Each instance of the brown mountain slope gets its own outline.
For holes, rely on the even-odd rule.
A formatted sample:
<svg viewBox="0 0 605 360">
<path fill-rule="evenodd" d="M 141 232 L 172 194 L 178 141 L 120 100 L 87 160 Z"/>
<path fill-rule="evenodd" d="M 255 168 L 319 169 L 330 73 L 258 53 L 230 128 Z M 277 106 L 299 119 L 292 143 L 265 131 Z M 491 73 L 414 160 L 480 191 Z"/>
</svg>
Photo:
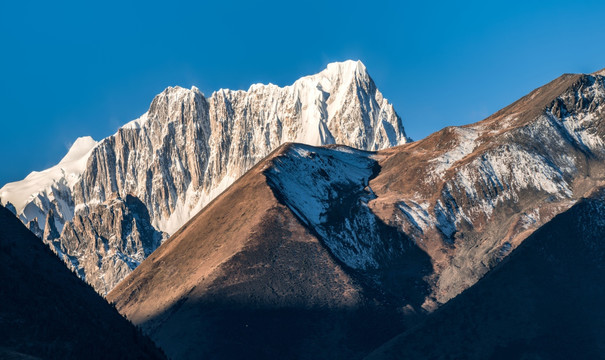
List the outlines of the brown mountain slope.
<svg viewBox="0 0 605 360">
<path fill-rule="evenodd" d="M 432 292 L 423 307 L 430 310 L 447 301 L 474 283 L 519 245 L 526 237 L 557 214 L 567 209 L 605 180 L 605 77 L 598 75 L 573 75 L 567 74 L 538 89 L 479 123 L 461 127 L 446 128 L 420 141 L 382 151 L 377 154 L 381 171 L 369 184 L 376 196 L 368 205 L 385 223 L 397 227 L 413 238 L 432 257 L 434 272 L 430 278 Z"/>
<path fill-rule="evenodd" d="M 295 212 L 302 222 L 314 231 L 337 259 L 376 284 L 381 290 L 395 296 L 401 306 L 411 305 L 417 311 L 432 311 L 473 284 L 518 246 L 529 235 L 557 214 L 569 208 L 580 198 L 605 182 L 605 77 L 596 75 L 563 75 L 481 122 L 463 127 L 446 128 L 421 141 L 346 160 L 341 149 L 300 148 L 286 153 L 265 172 L 270 184 L 282 202 Z M 334 157 L 356 165 L 375 160 L 371 176 L 354 166 L 342 167 L 334 165 Z M 415 261 L 429 254 L 431 266 L 423 266 Z M 418 258 L 414 258 L 408 250 L 410 241 L 423 251 L 412 251 Z M 352 191 L 347 184 L 350 179 L 355 186 Z"/>
<path fill-rule="evenodd" d="M 334 258 L 313 232 L 303 226 L 293 213 L 276 198 L 263 173 L 283 156 L 300 145 L 285 145 L 251 170 L 197 215 L 158 249 L 108 295 L 108 299 L 115 303 L 120 312 L 139 325 L 174 359 L 201 358 L 357 358 L 403 327 L 399 320 L 394 320 L 395 311 L 380 293 L 364 282 L 364 277 L 348 270 Z"/>
<path fill-rule="evenodd" d="M 605 300 L 605 241 L 605 191 L 600 191 L 589 198 L 582 200 L 567 211 L 557 216 L 530 236 L 513 254 L 472 287 L 429 316 L 423 323 L 388 342 L 370 355 L 369 359 L 605 359 L 605 310 L 602 305 Z"/>
<path fill-rule="evenodd" d="M 0 293 L 0 357 L 20 359 L 40 358 L 49 359 L 93 359 L 97 358 L 128 359 L 160 359 L 165 357 L 149 339 L 140 334 L 138 330 L 124 319 L 91 288 L 70 272 L 60 260 L 7 209 L 0 205 L 0 281 L 2 285 Z"/>
<path fill-rule="evenodd" d="M 362 356 L 371 344 L 399 328 L 407 328 L 426 312 L 430 312 L 468 288 L 517 248 L 530 234 L 605 181 L 605 78 L 598 75 L 564 75 L 479 123 L 463 127 L 445 129 L 418 142 L 374 153 L 362 152 L 343 147 L 316 148 L 297 144 L 284 146 L 267 158 L 209 205 L 146 260 L 108 296 L 127 317 L 144 328 L 173 358 L 194 358 L 202 354 L 223 357 L 345 358 Z"/>
</svg>

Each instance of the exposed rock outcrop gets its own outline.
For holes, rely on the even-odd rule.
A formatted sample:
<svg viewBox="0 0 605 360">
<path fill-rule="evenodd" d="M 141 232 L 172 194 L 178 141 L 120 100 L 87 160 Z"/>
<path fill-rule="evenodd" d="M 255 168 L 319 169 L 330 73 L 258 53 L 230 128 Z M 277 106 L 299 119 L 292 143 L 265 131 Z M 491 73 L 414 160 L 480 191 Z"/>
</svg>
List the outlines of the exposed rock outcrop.
<svg viewBox="0 0 605 360">
<path fill-rule="evenodd" d="M 50 241 L 53 249 L 63 258 L 78 275 L 92 285 L 103 296 L 135 268 L 160 245 L 167 235 L 158 231 L 151 225 L 149 215 L 146 207 L 138 198 L 128 195 L 125 199 L 115 198 L 100 204 L 90 206 L 78 211 L 72 221 L 68 222 L 63 230 L 61 238 Z"/>
<path fill-rule="evenodd" d="M 54 217 L 54 213 L 52 209 L 50 209 L 46 217 L 46 218 L 43 235 L 42 238 L 45 242 L 47 242 L 51 241 L 60 237 L 60 235 L 55 225 Z"/>
</svg>

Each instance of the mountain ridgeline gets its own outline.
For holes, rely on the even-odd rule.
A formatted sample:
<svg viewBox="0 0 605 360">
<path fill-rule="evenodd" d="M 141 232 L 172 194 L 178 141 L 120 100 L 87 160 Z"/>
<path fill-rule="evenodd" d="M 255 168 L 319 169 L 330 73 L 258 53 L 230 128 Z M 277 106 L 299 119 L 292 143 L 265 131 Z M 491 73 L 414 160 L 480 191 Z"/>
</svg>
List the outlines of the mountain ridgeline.
<svg viewBox="0 0 605 360">
<path fill-rule="evenodd" d="M 446 128 L 422 140 L 374 152 L 359 151 L 345 146 L 316 147 L 300 144 L 285 144 L 256 166 L 189 221 L 108 295 L 119 311 L 144 329 L 171 357 L 194 358 L 200 354 L 222 358 L 363 358 L 378 344 L 399 333 L 410 334 L 438 308 L 469 288 L 519 249 L 532 233 L 605 184 L 605 78 L 599 74 L 583 75 L 567 74 L 540 88 L 477 124 Z M 572 282 L 575 275 L 562 280 Z"/>
<path fill-rule="evenodd" d="M 219 90 L 206 98 L 198 89 L 168 88 L 154 98 L 147 113 L 119 129 L 117 133 L 97 143 L 90 138 L 79 139 L 66 157 L 56 166 L 44 172 L 32 174 L 22 181 L 5 185 L 0 191 L 1 200 L 14 204 L 19 218 L 46 241 L 83 278 L 102 294 L 106 294 L 162 242 L 243 174 L 281 144 L 294 141 L 314 145 L 343 144 L 362 149 L 377 150 L 408 142 L 402 122 L 390 103 L 381 95 L 362 62 L 331 63 L 320 73 L 297 80 L 293 85 L 284 87 L 256 84 L 247 91 Z M 54 224 L 57 231 L 47 231 L 48 224 Z"/>
</svg>

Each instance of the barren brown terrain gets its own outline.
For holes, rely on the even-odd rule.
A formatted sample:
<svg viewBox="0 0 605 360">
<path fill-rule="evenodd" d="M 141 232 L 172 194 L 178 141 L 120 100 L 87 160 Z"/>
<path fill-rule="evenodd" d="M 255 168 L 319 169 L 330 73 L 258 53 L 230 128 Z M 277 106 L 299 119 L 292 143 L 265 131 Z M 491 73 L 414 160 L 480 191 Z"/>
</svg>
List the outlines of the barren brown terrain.
<svg viewBox="0 0 605 360">
<path fill-rule="evenodd" d="M 480 122 L 462 127 L 448 127 L 419 141 L 380 151 L 376 154 L 381 171 L 369 184 L 377 196 L 369 204 L 375 214 L 388 224 L 395 224 L 417 240 L 418 246 L 430 255 L 434 268 L 431 280 L 433 292 L 423 307 L 429 311 L 446 302 L 473 284 L 534 231 L 605 182 L 605 155 L 602 141 L 605 137 L 605 113 L 603 107 L 603 94 L 589 88 L 603 82 L 603 78 L 590 75 L 565 74 Z M 427 214 L 437 213 L 440 202 L 448 216 L 456 217 L 456 229 L 450 234 L 443 233 L 438 224 L 420 229 L 407 217 L 402 215 L 400 208 L 402 202 L 424 204 Z M 463 153 L 442 172 L 436 172 L 436 160 L 467 142 L 467 132 L 472 132 L 473 146 Z M 554 184 L 561 188 L 555 191 L 547 190 L 542 184 L 546 179 L 534 180 L 532 172 L 539 173 L 543 164 L 556 171 Z M 582 131 L 596 139 L 594 145 L 586 144 L 576 137 Z M 590 117 L 590 121 L 579 121 L 579 125 L 569 125 L 571 119 L 580 119 L 584 116 Z M 522 164 L 528 156 L 539 159 L 538 163 Z"/>
<path fill-rule="evenodd" d="M 108 295 L 108 299 L 129 319 L 143 328 L 172 358 L 317 358 L 353 358 L 367 352 L 403 328 L 402 322 L 393 317 L 396 311 L 380 300 L 380 295 L 367 287 L 333 258 L 318 238 L 302 225 L 289 209 L 276 199 L 262 172 L 275 156 L 289 148 L 285 145 L 251 170 L 197 215 L 156 251 Z"/>
</svg>

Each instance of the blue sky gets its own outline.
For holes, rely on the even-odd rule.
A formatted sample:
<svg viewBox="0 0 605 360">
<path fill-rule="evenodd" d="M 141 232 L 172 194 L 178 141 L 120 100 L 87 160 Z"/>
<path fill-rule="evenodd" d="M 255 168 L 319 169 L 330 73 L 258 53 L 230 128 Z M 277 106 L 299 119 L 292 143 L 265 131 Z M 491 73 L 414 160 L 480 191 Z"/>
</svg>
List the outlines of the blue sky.
<svg viewBox="0 0 605 360">
<path fill-rule="evenodd" d="M 250 84 L 258 82 L 288 85 L 301 76 L 318 72 L 329 62 L 350 59 L 362 59 L 383 94 L 394 104 L 411 138 L 419 139 L 446 126 L 466 124 L 480 120 L 564 72 L 592 72 L 605 67 L 605 2 L 599 1 L 478 1 L 460 2 L 352 1 L 340 2 L 308 1 L 292 3 L 280 1 L 240 2 L 236 1 L 82 2 L 3 1 L 0 5 L 0 99 L 2 128 L 0 146 L 0 184 L 21 179 L 33 170 L 41 170 L 57 163 L 77 136 L 91 135 L 97 140 L 112 134 L 123 124 L 145 112 L 154 95 L 168 86 L 198 87 L 207 95 L 220 88 L 247 89 Z"/>
</svg>

